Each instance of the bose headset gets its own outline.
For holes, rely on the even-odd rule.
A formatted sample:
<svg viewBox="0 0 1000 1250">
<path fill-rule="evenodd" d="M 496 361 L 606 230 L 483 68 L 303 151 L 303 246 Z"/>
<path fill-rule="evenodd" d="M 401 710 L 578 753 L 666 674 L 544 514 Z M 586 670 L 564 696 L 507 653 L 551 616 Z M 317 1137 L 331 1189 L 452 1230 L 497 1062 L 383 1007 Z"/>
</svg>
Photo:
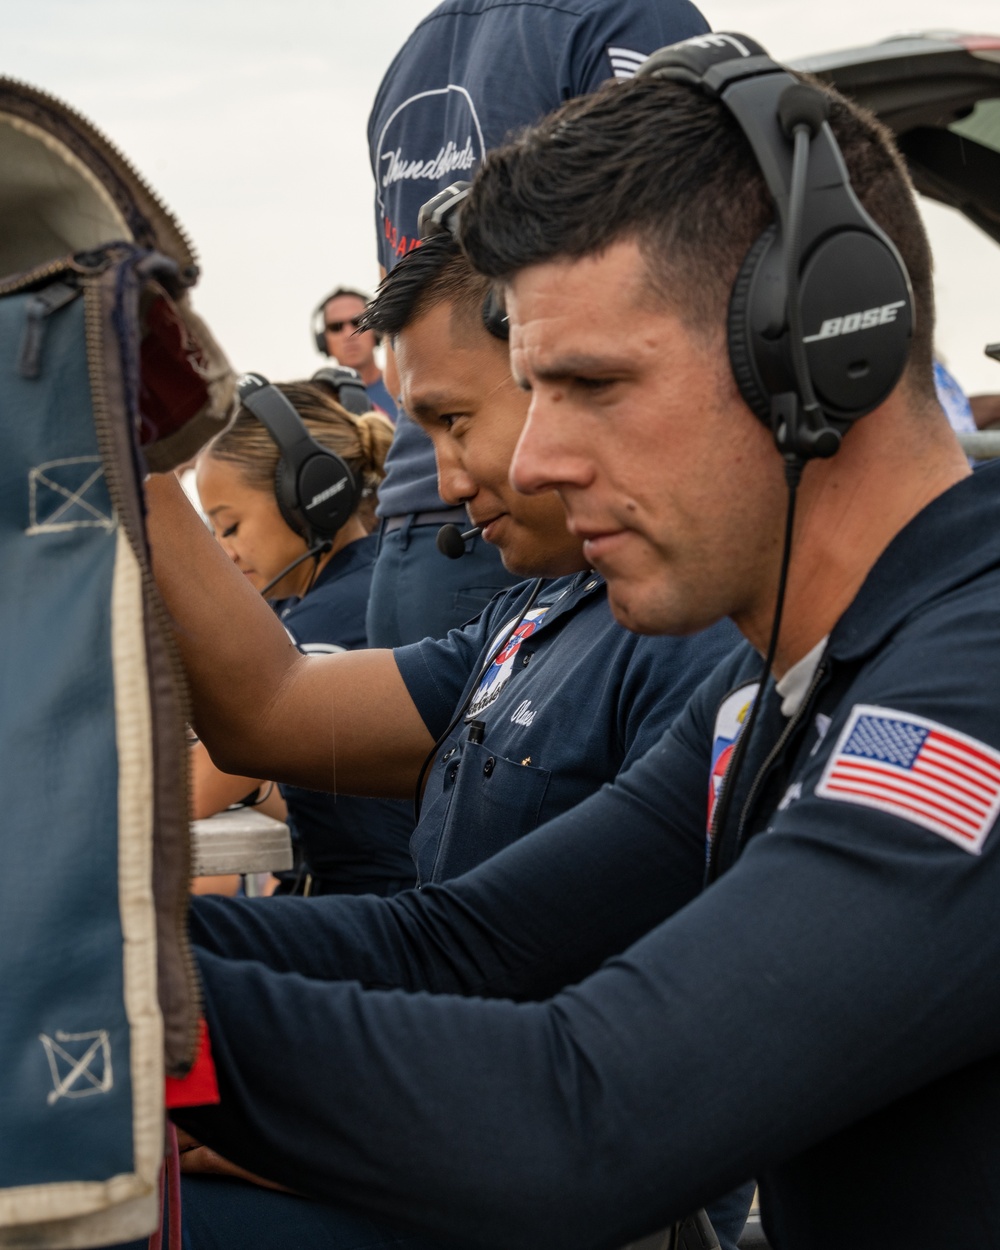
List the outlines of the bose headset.
<svg viewBox="0 0 1000 1250">
<path fill-rule="evenodd" d="M 908 275 L 896 247 L 868 214 L 853 191 L 843 158 L 828 122 L 829 98 L 773 61 L 758 43 L 740 34 L 722 33 L 697 37 L 655 52 L 639 69 L 636 77 L 657 77 L 679 82 L 722 102 L 736 120 L 749 143 L 776 208 L 776 219 L 751 246 L 735 279 L 729 302 L 727 332 L 730 364 L 740 392 L 748 407 L 770 430 L 784 459 L 788 495 L 783 552 L 771 635 L 757 690 L 762 693 L 771 674 L 779 635 L 791 549 L 797 488 L 807 460 L 835 455 L 850 425 L 886 400 L 906 367 L 915 310 Z M 715 809 L 706 878 L 709 883 L 718 875 L 718 848 L 762 699 L 756 696 L 736 744 Z"/>
<path fill-rule="evenodd" d="M 455 181 L 423 204 L 418 215 L 418 232 L 421 239 L 446 234 L 457 240 L 459 210 L 469 194 L 472 184 L 467 181 Z M 491 335 L 503 341 L 509 340 L 509 324 L 506 310 L 492 287 L 486 295 L 482 307 L 482 323 Z"/>
<path fill-rule="evenodd" d="M 781 453 L 803 460 L 835 454 L 849 425 L 879 405 L 891 392 L 905 368 L 915 316 L 909 279 L 896 247 L 866 212 L 852 189 L 844 161 L 828 122 L 828 98 L 772 60 L 758 43 L 737 33 L 700 36 L 655 52 L 639 69 L 637 76 L 673 79 L 721 101 L 737 121 L 752 149 L 777 211 L 777 220 L 752 245 L 735 280 L 729 305 L 728 344 L 732 371 L 747 406 L 771 429 Z"/>
<path fill-rule="evenodd" d="M 238 400 L 266 429 L 280 450 L 275 480 L 275 496 L 281 516 L 291 529 L 306 540 L 308 550 L 278 574 L 263 590 L 263 595 L 298 564 L 311 557 L 318 557 L 330 549 L 332 537 L 356 511 L 361 497 L 361 486 L 354 472 L 342 458 L 316 441 L 310 434 L 298 412 L 281 391 L 260 375 L 248 373 L 239 380 Z"/>
</svg>

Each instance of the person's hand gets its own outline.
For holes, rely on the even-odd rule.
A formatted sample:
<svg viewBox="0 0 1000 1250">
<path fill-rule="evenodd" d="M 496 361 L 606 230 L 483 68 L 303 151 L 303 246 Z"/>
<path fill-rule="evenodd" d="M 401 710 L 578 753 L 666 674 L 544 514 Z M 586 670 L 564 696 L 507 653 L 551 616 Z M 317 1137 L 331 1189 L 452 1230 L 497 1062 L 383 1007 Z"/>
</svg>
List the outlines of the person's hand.
<svg viewBox="0 0 1000 1250">
<path fill-rule="evenodd" d="M 291 1193 L 295 1191 L 257 1175 L 231 1162 L 209 1147 L 200 1143 L 179 1127 L 177 1131 L 181 1171 L 187 1174 L 216 1175 L 239 1179 L 278 1192 Z"/>
</svg>

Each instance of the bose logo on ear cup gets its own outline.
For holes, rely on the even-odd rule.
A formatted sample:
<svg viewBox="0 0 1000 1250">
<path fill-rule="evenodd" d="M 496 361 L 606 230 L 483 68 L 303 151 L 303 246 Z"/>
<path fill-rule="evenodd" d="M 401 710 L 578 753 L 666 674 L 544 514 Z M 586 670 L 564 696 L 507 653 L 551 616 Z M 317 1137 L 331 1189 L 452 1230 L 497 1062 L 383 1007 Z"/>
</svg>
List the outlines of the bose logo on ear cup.
<svg viewBox="0 0 1000 1250">
<path fill-rule="evenodd" d="M 871 329 L 881 325 L 889 324 L 895 321 L 899 310 L 905 306 L 906 301 L 898 300 L 881 306 L 842 316 L 824 320 L 818 333 L 804 337 L 802 342 L 809 343 L 853 333 L 862 330 Z"/>
<path fill-rule="evenodd" d="M 345 488 L 347 484 L 347 480 L 343 478 L 327 489 L 314 496 L 306 506 L 307 510 L 313 508 L 331 498 Z"/>
</svg>

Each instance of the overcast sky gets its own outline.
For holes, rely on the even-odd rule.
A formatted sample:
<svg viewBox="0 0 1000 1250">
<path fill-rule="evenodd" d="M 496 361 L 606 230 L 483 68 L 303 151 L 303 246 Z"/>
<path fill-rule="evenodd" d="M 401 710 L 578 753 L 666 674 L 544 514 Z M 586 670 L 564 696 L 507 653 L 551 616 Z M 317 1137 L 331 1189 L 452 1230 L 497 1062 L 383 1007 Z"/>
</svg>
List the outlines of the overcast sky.
<svg viewBox="0 0 1000 1250">
<path fill-rule="evenodd" d="M 310 309 L 327 290 L 341 282 L 371 289 L 376 281 L 372 188 L 365 133 L 370 102 L 387 65 L 415 23 L 435 6 L 425 0 L 11 0 L 0 0 L 4 31 L 0 71 L 62 97 L 96 123 L 131 159 L 189 230 L 201 257 L 203 278 L 193 298 L 239 369 L 255 369 L 280 380 L 312 372 L 318 361 L 307 334 Z M 715 29 L 746 30 L 781 58 L 846 47 L 903 32 L 946 28 L 1000 34 L 1000 9 L 995 0 L 841 0 L 821 6 L 804 0 L 703 0 L 702 9 Z M 968 391 L 1000 389 L 1000 366 L 982 357 L 983 343 L 1000 340 L 1000 249 L 951 211 L 931 204 L 926 213 L 938 260 L 939 346 Z"/>
</svg>

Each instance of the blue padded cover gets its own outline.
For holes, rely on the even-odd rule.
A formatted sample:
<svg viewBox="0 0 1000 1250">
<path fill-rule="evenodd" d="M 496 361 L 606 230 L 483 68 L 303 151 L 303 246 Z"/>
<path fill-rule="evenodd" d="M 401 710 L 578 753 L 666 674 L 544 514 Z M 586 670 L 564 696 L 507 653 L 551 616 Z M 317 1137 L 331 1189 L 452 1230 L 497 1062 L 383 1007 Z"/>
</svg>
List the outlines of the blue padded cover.
<svg viewBox="0 0 1000 1250">
<path fill-rule="evenodd" d="M 19 370 L 29 294 L 0 298 L 0 567 L 4 574 L 0 606 L 0 751 L 3 803 L 0 831 L 0 1189 L 75 1181 L 103 1181 L 133 1170 L 132 1092 L 129 1030 L 124 999 L 118 860 L 118 759 L 111 643 L 111 599 L 118 533 L 95 435 L 85 345 L 83 297 L 45 318 L 40 377 L 23 377 Z"/>
</svg>

